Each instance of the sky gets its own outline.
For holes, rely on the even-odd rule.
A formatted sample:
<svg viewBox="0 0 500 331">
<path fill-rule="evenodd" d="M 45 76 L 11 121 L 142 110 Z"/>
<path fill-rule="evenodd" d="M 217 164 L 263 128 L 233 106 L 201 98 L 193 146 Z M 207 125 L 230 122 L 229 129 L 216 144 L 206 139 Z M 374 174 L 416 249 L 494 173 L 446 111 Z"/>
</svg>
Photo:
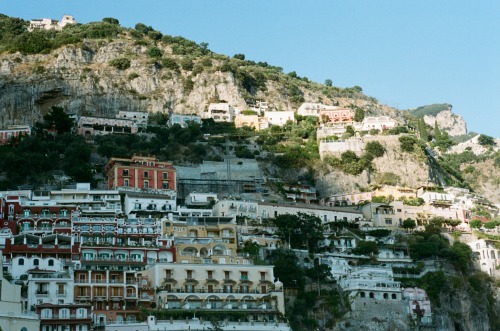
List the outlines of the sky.
<svg viewBox="0 0 500 331">
<path fill-rule="evenodd" d="M 114 17 L 124 26 L 133 28 L 139 21 L 165 34 L 184 37 L 199 42 L 207 42 L 211 51 L 231 56 L 241 52 L 248 60 L 263 61 L 283 68 L 285 72 L 296 71 L 298 75 L 320 83 L 330 78 L 335 86 L 344 87 L 361 86 L 365 94 L 376 98 L 383 103 L 403 110 L 434 103 L 448 103 L 453 105 L 453 112 L 463 116 L 468 126 L 468 130 L 500 138 L 500 0 L 469 1 L 465 0 L 267 0 L 27 0 L 0 0 L 0 13 L 25 19 L 42 18 L 60 19 L 63 14 L 72 14 L 79 23 L 98 21 L 105 17 Z"/>
</svg>

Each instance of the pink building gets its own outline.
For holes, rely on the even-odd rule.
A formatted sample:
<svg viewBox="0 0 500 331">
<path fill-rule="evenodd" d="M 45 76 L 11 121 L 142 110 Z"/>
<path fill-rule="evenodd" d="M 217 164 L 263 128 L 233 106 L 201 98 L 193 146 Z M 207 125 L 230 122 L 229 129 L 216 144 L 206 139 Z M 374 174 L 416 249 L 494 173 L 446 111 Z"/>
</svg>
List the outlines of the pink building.
<svg viewBox="0 0 500 331">
<path fill-rule="evenodd" d="M 424 289 L 416 288 L 403 288 L 403 298 L 406 302 L 406 311 L 414 320 L 419 319 L 422 324 L 432 324 L 432 314 L 430 301 Z"/>
<path fill-rule="evenodd" d="M 353 120 L 353 115 L 351 110 L 349 109 L 323 109 L 325 110 L 320 110 L 320 117 L 324 123 L 341 122 L 352 122 Z"/>
<path fill-rule="evenodd" d="M 3 145 L 8 143 L 12 138 L 19 137 L 25 135 L 29 136 L 31 133 L 31 128 L 28 126 L 10 126 L 6 129 L 2 130 L 0 130 L 0 145 Z"/>
</svg>

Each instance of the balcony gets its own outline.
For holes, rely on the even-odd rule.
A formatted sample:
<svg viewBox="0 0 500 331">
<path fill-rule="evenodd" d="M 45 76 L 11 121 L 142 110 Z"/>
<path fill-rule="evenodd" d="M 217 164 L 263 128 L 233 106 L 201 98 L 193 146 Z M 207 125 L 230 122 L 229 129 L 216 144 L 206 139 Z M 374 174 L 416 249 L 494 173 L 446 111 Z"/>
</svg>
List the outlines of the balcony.
<svg viewBox="0 0 500 331">
<path fill-rule="evenodd" d="M 56 291 L 56 295 L 59 296 L 66 296 L 67 294 L 67 292 L 65 290 L 61 291 L 57 290 L 59 291 Z"/>
<path fill-rule="evenodd" d="M 46 290 L 37 289 L 36 292 L 37 295 L 40 296 L 48 296 L 49 292 L 50 291 Z"/>
</svg>

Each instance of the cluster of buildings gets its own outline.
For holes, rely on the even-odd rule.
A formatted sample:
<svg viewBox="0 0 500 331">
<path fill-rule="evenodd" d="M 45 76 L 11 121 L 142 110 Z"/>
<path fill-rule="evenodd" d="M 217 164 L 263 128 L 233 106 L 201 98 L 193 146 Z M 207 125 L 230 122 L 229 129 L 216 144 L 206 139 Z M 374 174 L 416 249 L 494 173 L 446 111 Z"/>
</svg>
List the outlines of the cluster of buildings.
<svg viewBox="0 0 500 331">
<path fill-rule="evenodd" d="M 30 20 L 30 24 L 27 30 L 31 32 L 38 29 L 47 30 L 62 30 L 66 25 L 71 24 L 76 24 L 76 21 L 73 16 L 69 15 L 64 15 L 60 21 L 48 18 L 34 19 Z"/>
</svg>

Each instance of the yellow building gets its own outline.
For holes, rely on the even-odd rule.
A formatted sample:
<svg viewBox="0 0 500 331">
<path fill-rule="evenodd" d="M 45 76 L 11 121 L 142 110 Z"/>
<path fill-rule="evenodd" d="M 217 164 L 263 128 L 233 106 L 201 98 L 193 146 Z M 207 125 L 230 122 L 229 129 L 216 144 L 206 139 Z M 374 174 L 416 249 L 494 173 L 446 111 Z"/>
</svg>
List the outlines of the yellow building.
<svg viewBox="0 0 500 331">
<path fill-rule="evenodd" d="M 237 236 L 235 220 L 233 217 L 202 217 L 185 216 L 172 220 L 168 220 L 163 223 L 164 235 L 174 238 L 174 245 L 176 249 L 176 262 L 185 263 L 207 263 L 230 264 L 252 264 L 251 260 L 242 255 L 237 255 Z"/>
</svg>

